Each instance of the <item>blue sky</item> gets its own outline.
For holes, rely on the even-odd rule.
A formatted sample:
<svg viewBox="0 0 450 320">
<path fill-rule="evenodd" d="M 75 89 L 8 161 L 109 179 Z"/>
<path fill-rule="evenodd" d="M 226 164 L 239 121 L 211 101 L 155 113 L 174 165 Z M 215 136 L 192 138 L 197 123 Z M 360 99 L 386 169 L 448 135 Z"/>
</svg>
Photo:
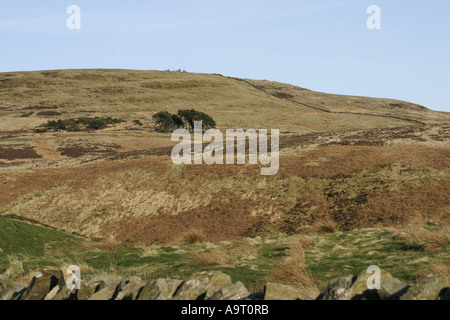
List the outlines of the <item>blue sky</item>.
<svg viewBox="0 0 450 320">
<path fill-rule="evenodd" d="M 450 0 L 421 1 L 389 0 L 270 0 L 130 0 L 124 1 L 108 0 L 28 0 L 0 0 L 0 72 L 80 68 L 114 68 L 160 70 L 181 68 L 191 72 L 216 73 L 232 76 L 280 81 L 323 92 L 401 99 L 421 104 L 434 110 L 450 111 Z M 366 27 L 367 7 L 373 4 L 381 7 L 381 30 L 370 30 Z M 69 30 L 66 26 L 67 15 L 66 10 L 69 5 L 78 5 L 81 9 L 81 30 Z"/>
</svg>

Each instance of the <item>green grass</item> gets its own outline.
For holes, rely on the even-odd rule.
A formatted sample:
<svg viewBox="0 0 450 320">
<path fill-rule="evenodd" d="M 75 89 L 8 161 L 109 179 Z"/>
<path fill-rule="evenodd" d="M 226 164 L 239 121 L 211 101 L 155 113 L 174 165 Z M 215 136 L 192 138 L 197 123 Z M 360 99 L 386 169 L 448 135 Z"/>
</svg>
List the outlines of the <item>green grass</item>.
<svg viewBox="0 0 450 320">
<path fill-rule="evenodd" d="M 393 237 L 391 229 L 369 229 L 324 235 L 312 235 L 313 245 L 305 251 L 307 268 L 320 287 L 339 277 L 358 274 L 371 265 L 377 265 L 399 279 L 412 282 L 422 270 L 433 264 L 446 264 L 450 256 L 446 251 L 425 252 L 419 247 Z M 255 287 L 263 283 L 272 270 L 288 252 L 290 237 L 283 235 L 253 243 L 258 253 L 255 259 L 248 260 L 237 258 L 233 265 L 222 265 L 215 263 L 200 266 L 192 264 L 191 253 L 210 250 L 206 244 L 187 245 L 172 247 L 155 247 L 152 256 L 143 256 L 144 249 L 136 247 L 122 247 L 113 252 L 114 273 L 122 276 L 135 274 L 149 280 L 163 277 L 186 278 L 199 271 L 210 270 L 219 270 L 231 276 L 234 281 L 242 281 L 246 286 Z M 0 255 L 0 269 L 8 269 L 9 257 L 13 256 L 23 263 L 25 273 L 35 271 L 42 267 L 59 268 L 59 263 L 82 263 L 90 268 L 82 275 L 87 278 L 100 274 L 111 272 L 107 253 L 98 245 L 84 246 L 85 240 L 64 233 L 0 217 L 0 247 L 3 251 Z M 223 242 L 208 246 L 223 247 Z"/>
<path fill-rule="evenodd" d="M 36 226 L 22 222 L 11 220 L 6 218 L 0 217 L 0 247 L 3 251 L 0 257 L 0 265 L 4 265 L 5 257 L 12 254 L 19 255 L 24 255 L 38 258 L 43 257 L 50 251 L 54 249 L 68 251 L 66 250 L 72 251 L 78 249 L 82 244 L 83 240 L 79 238 L 58 231 Z"/>
<path fill-rule="evenodd" d="M 325 283 L 329 282 L 331 278 L 341 277 L 349 275 L 354 275 L 366 269 L 371 265 L 376 265 L 389 272 L 394 276 L 404 281 L 412 281 L 417 278 L 421 271 L 434 264 L 444 264 L 448 263 L 450 257 L 450 253 L 443 250 L 432 252 L 424 252 L 420 246 L 397 239 L 393 236 L 390 230 L 384 229 L 373 229 L 369 230 L 359 230 L 348 232 L 323 236 L 322 244 L 315 246 L 319 253 L 314 252 L 311 250 L 306 251 L 307 264 L 315 279 Z"/>
</svg>

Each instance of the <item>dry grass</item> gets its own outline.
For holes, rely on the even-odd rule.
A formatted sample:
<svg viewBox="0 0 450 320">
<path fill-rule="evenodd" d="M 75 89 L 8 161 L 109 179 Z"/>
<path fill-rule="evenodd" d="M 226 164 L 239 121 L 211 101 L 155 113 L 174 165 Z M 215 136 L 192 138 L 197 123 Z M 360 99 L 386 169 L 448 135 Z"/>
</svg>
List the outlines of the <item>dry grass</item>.
<svg viewBox="0 0 450 320">
<path fill-rule="evenodd" d="M 253 282 L 248 283 L 246 286 L 249 292 L 252 293 L 259 293 L 264 292 L 265 284 L 266 286 L 266 281 L 262 280 L 261 281 Z"/>
<path fill-rule="evenodd" d="M 95 270 L 94 268 L 90 266 L 87 262 L 78 255 L 77 254 L 69 256 L 65 254 L 60 254 L 62 255 L 55 255 L 51 257 L 51 259 L 52 265 L 69 268 L 67 267 L 72 266 L 76 266 L 80 268 L 80 271 L 85 272 L 94 272 Z M 51 269 L 53 269 L 52 266 Z"/>
<path fill-rule="evenodd" d="M 113 234 L 121 241 L 133 244 L 171 243 L 190 228 L 203 230 L 207 241 L 215 242 L 245 237 L 265 236 L 279 233 L 296 234 L 309 227 L 319 215 L 332 217 L 342 231 L 364 228 L 397 226 L 407 223 L 412 210 L 418 210 L 428 217 L 445 210 L 450 192 L 450 180 L 448 180 L 449 154 L 448 148 L 411 145 L 406 146 L 349 146 L 333 145 L 300 152 L 295 155 L 281 156 L 279 173 L 276 177 L 266 178 L 260 176 L 259 166 L 187 166 L 182 170 L 171 163 L 169 156 L 148 156 L 141 159 L 128 159 L 91 163 L 79 166 L 39 169 L 0 173 L 0 205 L 6 210 L 2 214 L 24 219 L 70 233 L 76 233 L 88 238 L 100 238 Z M 322 232 L 335 232 L 336 227 L 326 220 L 320 228 Z M 358 133 L 363 141 L 366 135 Z"/>
<path fill-rule="evenodd" d="M 440 276 L 445 277 L 450 281 L 450 262 L 446 264 L 434 264 L 420 270 L 419 275 L 420 278 L 426 277 L 430 274 L 436 275 Z"/>
<path fill-rule="evenodd" d="M 314 298 L 317 297 L 320 291 L 311 275 L 307 270 L 304 251 L 303 244 L 311 244 L 304 238 L 295 237 L 291 243 L 288 253 L 281 263 L 274 268 L 268 278 L 269 281 L 275 282 L 292 286 Z"/>
<path fill-rule="evenodd" d="M 189 262 L 194 265 L 201 266 L 213 265 L 214 264 L 222 266 L 231 266 L 236 262 L 236 257 L 230 254 L 226 248 L 220 247 L 216 247 L 211 250 L 207 251 L 195 251 L 191 252 L 189 258 Z"/>
<path fill-rule="evenodd" d="M 25 256 L 21 258 L 17 255 L 13 254 L 8 256 L 8 263 L 9 263 L 8 267 L 5 271 L 2 276 L 3 276 L 10 281 L 14 283 L 19 285 L 26 286 L 30 283 L 31 279 L 35 276 L 35 272 L 31 271 L 27 268 L 24 265 L 26 261 L 27 257 Z"/>
<path fill-rule="evenodd" d="M 116 239 L 112 234 L 108 238 L 104 238 L 100 243 L 100 248 L 104 250 L 110 267 L 110 271 L 116 271 L 115 253 L 119 248 L 123 246 L 121 242 Z"/>
<path fill-rule="evenodd" d="M 1 184 L 0 203 L 7 211 L 3 214 L 26 218 L 65 232 L 77 232 L 86 237 L 97 238 L 113 234 L 123 242 L 145 244 L 173 242 L 189 229 L 202 229 L 207 240 L 215 242 L 249 236 L 267 235 L 279 233 L 296 234 L 303 227 L 310 225 L 316 216 L 332 216 L 334 221 L 317 222 L 322 232 L 335 232 L 337 223 L 342 231 L 382 226 L 396 226 L 407 223 L 412 210 L 419 210 L 429 217 L 443 211 L 448 200 L 450 182 L 444 179 L 448 165 L 448 152 L 443 148 L 387 147 L 333 147 L 322 148 L 296 156 L 281 156 L 279 177 L 267 179 L 261 177 L 257 166 L 187 166 L 182 177 L 177 167 L 170 165 L 170 158 L 158 157 L 118 161 L 108 161 L 71 168 L 39 169 L 27 173 L 1 174 L 0 178 L 8 183 Z M 313 159 L 327 158 L 317 166 L 304 165 Z M 359 202 L 356 197 L 361 193 L 365 194 Z M 274 221 L 275 214 L 282 218 Z M 374 163 L 367 164 L 367 157 Z"/>
<path fill-rule="evenodd" d="M 408 224 L 398 229 L 394 232 L 394 236 L 413 244 L 421 246 L 426 251 L 433 251 L 449 249 L 450 247 L 450 225 L 448 225 L 448 218 L 444 215 L 431 218 L 420 213 L 416 213 L 411 218 Z"/>
<path fill-rule="evenodd" d="M 253 245 L 246 239 L 241 239 L 243 240 L 234 240 L 230 242 L 230 243 L 226 245 L 226 249 L 229 253 L 230 255 L 241 259 L 242 260 L 252 260 L 256 259 L 259 255 L 257 248 Z"/>
<path fill-rule="evenodd" d="M 182 235 L 184 245 L 185 244 L 200 244 L 205 242 L 206 241 L 206 237 L 204 233 L 201 229 L 191 229 Z"/>
<path fill-rule="evenodd" d="M 387 114 L 400 116 L 423 120 L 430 122 L 438 122 L 442 121 L 440 118 L 441 113 L 428 110 L 416 104 L 388 99 L 381 98 L 377 99 L 365 97 L 360 97 L 321 93 L 308 90 L 288 84 L 281 83 L 264 80 L 248 80 L 253 84 L 279 97 L 301 102 L 334 112 L 358 112 L 376 114 Z"/>
<path fill-rule="evenodd" d="M 214 75 L 170 72 L 118 70 L 60 70 L 62 71 L 16 73 L 0 74 L 0 98 L 5 108 L 1 111 L 9 120 L 1 122 L 2 129 L 12 130 L 18 127 L 30 128 L 41 123 L 42 119 L 33 114 L 28 118 L 20 118 L 21 112 L 19 105 L 29 107 L 47 105 L 56 107 L 63 117 L 70 113 L 70 117 L 87 116 L 100 116 L 105 113 L 121 119 L 151 118 L 151 115 L 161 110 L 175 111 L 178 106 L 195 105 L 198 109 L 211 115 L 221 127 L 256 128 L 262 124 L 266 127 L 292 131 L 326 131 L 343 129 L 366 128 L 408 125 L 408 122 L 394 119 L 342 114 L 329 114 L 281 99 L 276 98 L 243 82 Z M 283 84 L 263 84 L 257 80 L 258 85 L 265 85 L 267 90 L 285 90 L 301 91 L 303 95 L 294 98 L 322 107 L 323 103 L 334 105 L 342 103 L 346 106 L 360 106 L 367 111 L 384 113 L 393 111 L 389 104 L 392 100 L 329 95 Z M 446 118 L 445 114 L 422 110 L 418 110 L 413 114 L 422 118 Z M 400 114 L 408 114 L 414 105 L 397 101 L 396 103 L 406 104 L 406 108 L 401 110 Z M 366 110 L 368 105 L 372 110 Z"/>
<path fill-rule="evenodd" d="M 414 244 L 422 246 L 426 251 L 434 251 L 442 249 L 446 249 L 450 247 L 450 229 L 449 227 L 437 230 L 431 230 L 428 228 L 421 226 L 409 225 L 403 228 L 402 228 L 396 232 L 396 236 Z"/>
<path fill-rule="evenodd" d="M 330 217 L 322 217 L 324 218 L 317 219 L 314 223 L 312 227 L 313 231 L 320 234 L 326 234 L 335 233 L 339 231 L 340 231 L 338 223 L 332 218 Z"/>
<path fill-rule="evenodd" d="M 158 249 L 155 247 L 152 246 L 148 247 L 143 247 L 142 249 L 143 251 L 141 255 L 139 256 L 142 258 L 150 257 L 154 257 L 158 255 Z"/>
<path fill-rule="evenodd" d="M 257 248 L 249 243 L 247 240 L 235 240 L 223 246 L 215 246 L 211 249 L 194 251 L 190 253 L 189 260 L 193 265 L 204 266 L 215 264 L 221 266 L 234 266 L 240 263 L 250 261 L 256 259 L 259 255 Z"/>
<path fill-rule="evenodd" d="M 312 247 L 314 243 L 314 241 L 311 237 L 307 235 L 299 234 L 300 235 L 295 235 L 291 237 L 290 242 L 291 247 L 300 247 L 306 250 Z"/>
<path fill-rule="evenodd" d="M 9 255 L 8 258 L 9 265 L 4 274 L 5 277 L 10 279 L 15 282 L 20 282 L 25 276 L 25 270 L 23 265 L 23 261 L 21 261 L 17 255 Z"/>
</svg>

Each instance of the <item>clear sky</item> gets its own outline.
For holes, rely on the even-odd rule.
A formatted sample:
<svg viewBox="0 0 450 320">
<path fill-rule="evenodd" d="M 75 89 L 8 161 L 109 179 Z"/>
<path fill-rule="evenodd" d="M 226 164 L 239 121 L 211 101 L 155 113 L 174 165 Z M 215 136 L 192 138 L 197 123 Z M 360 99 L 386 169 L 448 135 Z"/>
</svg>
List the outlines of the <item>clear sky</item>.
<svg viewBox="0 0 450 320">
<path fill-rule="evenodd" d="M 114 68 L 160 70 L 181 68 L 190 72 L 215 73 L 232 76 L 280 81 L 323 92 L 401 99 L 421 104 L 434 110 L 450 111 L 450 1 L 446 0 L 367 0 L 148 0 L 0 0 L 0 72 L 80 68 Z M 369 30 L 366 25 L 368 6 L 373 4 L 381 7 L 381 30 Z M 65 23 L 70 15 L 66 13 L 68 5 L 78 5 L 81 10 L 81 30 L 69 30 Z"/>
</svg>

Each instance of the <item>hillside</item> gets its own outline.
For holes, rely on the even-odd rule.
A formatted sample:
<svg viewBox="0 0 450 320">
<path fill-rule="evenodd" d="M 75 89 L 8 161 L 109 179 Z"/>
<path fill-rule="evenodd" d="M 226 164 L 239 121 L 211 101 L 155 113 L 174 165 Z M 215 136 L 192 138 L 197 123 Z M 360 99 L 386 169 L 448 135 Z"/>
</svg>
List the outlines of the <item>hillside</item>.
<svg viewBox="0 0 450 320">
<path fill-rule="evenodd" d="M 299 105 L 308 106 L 313 109 L 319 110 L 325 113 L 330 113 L 336 115 L 348 114 L 381 117 L 389 120 L 394 119 L 401 119 L 424 124 L 437 124 L 449 121 L 448 114 L 443 112 L 436 112 L 428 109 L 423 106 L 412 103 L 390 99 L 362 97 L 322 93 L 313 91 L 287 84 L 268 81 L 258 81 L 247 79 L 245 81 L 259 89 L 271 94 L 279 98 L 284 99 L 298 103 Z"/>
<path fill-rule="evenodd" d="M 152 114 L 162 110 L 172 112 L 182 107 L 191 107 L 208 113 L 217 121 L 219 128 L 273 128 L 301 133 L 323 131 L 332 131 L 404 126 L 412 124 L 407 121 L 397 119 L 350 114 L 332 114 L 272 96 L 272 94 L 298 101 L 326 110 L 372 113 L 378 115 L 391 115 L 423 122 L 427 124 L 434 124 L 449 121 L 448 113 L 434 112 L 414 104 L 394 100 L 339 96 L 315 92 L 289 85 L 263 81 L 253 81 L 245 82 L 217 75 L 174 72 L 113 70 L 64 70 L 59 71 L 25 72 L 0 74 L 0 116 L 9 120 L 1 123 L 0 130 L 18 130 L 31 129 L 40 124 L 48 117 L 73 118 L 83 116 L 109 116 L 122 119 L 149 119 Z M 249 82 L 268 91 L 266 92 L 253 87 Z"/>
<path fill-rule="evenodd" d="M 144 264 L 155 263 L 153 272 L 158 275 L 168 269 L 182 274 L 217 265 L 221 271 L 227 271 L 236 281 L 241 273 L 253 285 L 267 276 L 282 256 L 278 251 L 299 234 L 312 236 L 314 243 L 306 254 L 309 269 L 321 284 L 335 276 L 346 276 L 345 271 L 358 272 L 368 263 L 384 263 L 394 275 L 410 280 L 420 272 L 405 267 L 395 255 L 404 249 L 408 259 L 417 261 L 417 268 L 431 268 L 448 260 L 450 213 L 450 114 L 432 111 L 415 104 L 396 100 L 330 95 L 276 82 L 232 78 L 216 75 L 153 71 L 106 70 L 61 70 L 0 74 L 0 228 L 0 266 L 5 269 L 19 259 L 31 270 L 36 266 L 54 266 L 64 259 L 59 251 L 79 245 L 69 260 L 80 259 L 90 266 L 89 270 L 107 270 L 110 262 L 102 244 L 105 239 L 114 238 L 121 272 L 138 272 Z M 280 129 L 280 170 L 276 176 L 261 177 L 259 165 L 195 165 L 175 166 L 169 157 L 173 146 L 169 134 L 155 132 L 151 116 L 162 109 L 171 112 L 191 107 L 211 115 L 221 130 L 228 128 Z M 183 247 L 189 234 L 200 234 L 201 251 L 245 238 L 256 242 L 260 252 L 255 262 L 238 259 L 203 264 L 191 261 L 188 253 L 198 247 Z M 119 119 L 118 123 L 96 131 L 39 131 L 40 126 L 51 120 L 70 120 L 94 117 Z M 364 235 L 379 251 L 379 255 L 368 247 L 351 245 Z M 147 249 L 159 252 L 158 258 L 139 257 Z M 398 232 L 409 232 L 421 229 L 420 233 L 403 239 Z M 335 269 L 326 271 L 323 261 L 335 263 Z M 33 238 L 36 242 L 28 252 L 19 248 L 28 247 Z M 364 257 L 356 252 L 363 247 L 365 251 Z M 65 242 L 58 249 L 59 238 Z"/>
</svg>

